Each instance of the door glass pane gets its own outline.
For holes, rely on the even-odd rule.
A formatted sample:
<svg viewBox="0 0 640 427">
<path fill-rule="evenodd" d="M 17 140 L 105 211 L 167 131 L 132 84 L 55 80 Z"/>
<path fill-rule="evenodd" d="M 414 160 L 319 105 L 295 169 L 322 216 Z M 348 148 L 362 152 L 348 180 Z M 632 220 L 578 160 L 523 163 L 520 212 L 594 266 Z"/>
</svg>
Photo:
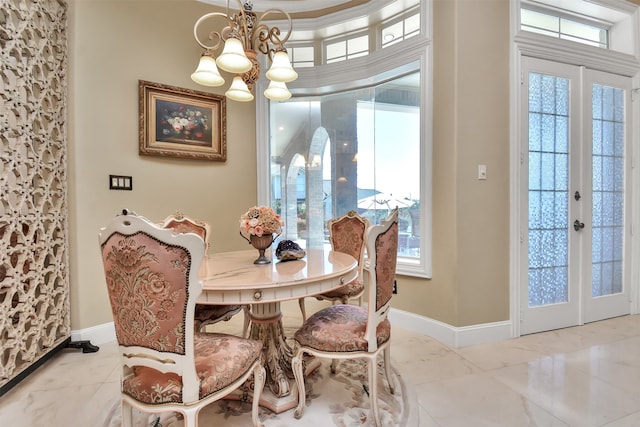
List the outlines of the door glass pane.
<svg viewBox="0 0 640 427">
<path fill-rule="evenodd" d="M 528 227 L 529 243 L 528 264 L 529 288 L 528 303 L 530 307 L 564 302 L 568 302 L 568 147 L 568 111 L 569 83 L 568 79 L 534 73 L 530 73 L 529 82 L 529 223 Z"/>
<path fill-rule="evenodd" d="M 623 250 L 624 192 L 624 90 L 598 85 L 593 85 L 592 104 L 593 154 L 592 152 L 593 198 L 592 225 L 592 296 L 595 297 L 619 293 L 623 291 L 622 278 Z"/>
</svg>

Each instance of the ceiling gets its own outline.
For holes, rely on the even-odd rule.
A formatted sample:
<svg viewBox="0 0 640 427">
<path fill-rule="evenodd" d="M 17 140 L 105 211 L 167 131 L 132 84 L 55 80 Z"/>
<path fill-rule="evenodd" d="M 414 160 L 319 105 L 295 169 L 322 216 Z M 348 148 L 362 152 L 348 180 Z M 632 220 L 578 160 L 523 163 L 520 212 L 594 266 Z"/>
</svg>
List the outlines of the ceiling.
<svg viewBox="0 0 640 427">
<path fill-rule="evenodd" d="M 295 18 L 311 18 L 323 16 L 371 2 L 372 0 L 253 0 L 253 11 L 258 12 L 262 12 L 271 9 L 281 9 L 287 12 Z M 199 0 L 202 2 L 226 8 L 228 2 L 230 8 L 235 10 L 240 7 L 238 0 Z"/>
</svg>

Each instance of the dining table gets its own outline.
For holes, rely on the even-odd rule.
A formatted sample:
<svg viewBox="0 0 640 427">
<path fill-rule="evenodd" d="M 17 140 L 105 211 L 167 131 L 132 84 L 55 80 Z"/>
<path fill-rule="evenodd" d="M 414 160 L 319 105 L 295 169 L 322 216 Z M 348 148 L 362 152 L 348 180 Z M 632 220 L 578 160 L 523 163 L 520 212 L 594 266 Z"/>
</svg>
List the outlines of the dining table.
<svg viewBox="0 0 640 427">
<path fill-rule="evenodd" d="M 273 256 L 269 264 L 254 264 L 257 254 L 257 250 L 248 250 L 214 253 L 208 254 L 204 259 L 200 269 L 200 280 L 202 284 L 202 293 L 198 300 L 200 304 L 250 305 L 251 327 L 249 337 L 263 341 L 263 360 L 267 376 L 265 388 L 260 400 L 261 405 L 276 413 L 280 413 L 296 406 L 297 398 L 291 365 L 294 350 L 287 340 L 282 322 L 281 302 L 289 300 L 294 300 L 327 292 L 338 288 L 357 278 L 357 260 L 348 254 L 334 251 L 328 246 L 306 249 L 303 258 L 291 260 L 279 260 Z M 268 249 L 267 256 L 271 256 L 272 249 Z"/>
</svg>

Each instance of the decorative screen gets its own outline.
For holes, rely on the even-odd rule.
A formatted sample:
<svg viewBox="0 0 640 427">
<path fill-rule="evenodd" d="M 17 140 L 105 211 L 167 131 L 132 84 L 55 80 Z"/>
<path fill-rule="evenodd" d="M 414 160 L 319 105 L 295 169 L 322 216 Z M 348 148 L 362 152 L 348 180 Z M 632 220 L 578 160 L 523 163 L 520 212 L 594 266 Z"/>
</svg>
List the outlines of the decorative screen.
<svg viewBox="0 0 640 427">
<path fill-rule="evenodd" d="M 0 59 L 0 185 L 2 189 L 0 193 L 0 389 L 38 360 L 70 337 L 66 179 L 66 132 L 67 6 L 63 1 L 13 0 L 0 0 Z"/>
</svg>

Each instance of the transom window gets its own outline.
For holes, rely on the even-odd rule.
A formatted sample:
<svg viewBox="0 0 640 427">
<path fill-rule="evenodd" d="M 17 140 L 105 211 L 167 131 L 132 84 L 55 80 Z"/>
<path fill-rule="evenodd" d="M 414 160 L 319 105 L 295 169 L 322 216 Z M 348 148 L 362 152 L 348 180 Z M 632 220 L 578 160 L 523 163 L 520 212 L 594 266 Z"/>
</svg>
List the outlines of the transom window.
<svg viewBox="0 0 640 427">
<path fill-rule="evenodd" d="M 539 11 L 521 8 L 521 30 L 533 32 L 557 38 L 574 41 L 580 43 L 603 48 L 609 48 L 608 33 L 608 28 L 603 25 L 599 26 L 591 23 L 583 22 L 553 14 L 552 11 Z"/>
<path fill-rule="evenodd" d="M 364 56 L 369 52 L 369 37 L 367 34 L 332 42 L 326 43 L 326 62 L 327 64 L 346 60 Z"/>
<path fill-rule="evenodd" d="M 382 49 L 414 36 L 418 35 L 420 31 L 420 16 L 418 12 L 412 15 L 397 21 L 393 21 L 382 26 L 381 33 L 381 43 Z"/>
<path fill-rule="evenodd" d="M 313 67 L 315 63 L 315 50 L 313 46 L 294 46 L 289 48 L 288 46 L 287 51 L 289 55 L 289 58 L 294 68 L 298 68 Z"/>
</svg>

